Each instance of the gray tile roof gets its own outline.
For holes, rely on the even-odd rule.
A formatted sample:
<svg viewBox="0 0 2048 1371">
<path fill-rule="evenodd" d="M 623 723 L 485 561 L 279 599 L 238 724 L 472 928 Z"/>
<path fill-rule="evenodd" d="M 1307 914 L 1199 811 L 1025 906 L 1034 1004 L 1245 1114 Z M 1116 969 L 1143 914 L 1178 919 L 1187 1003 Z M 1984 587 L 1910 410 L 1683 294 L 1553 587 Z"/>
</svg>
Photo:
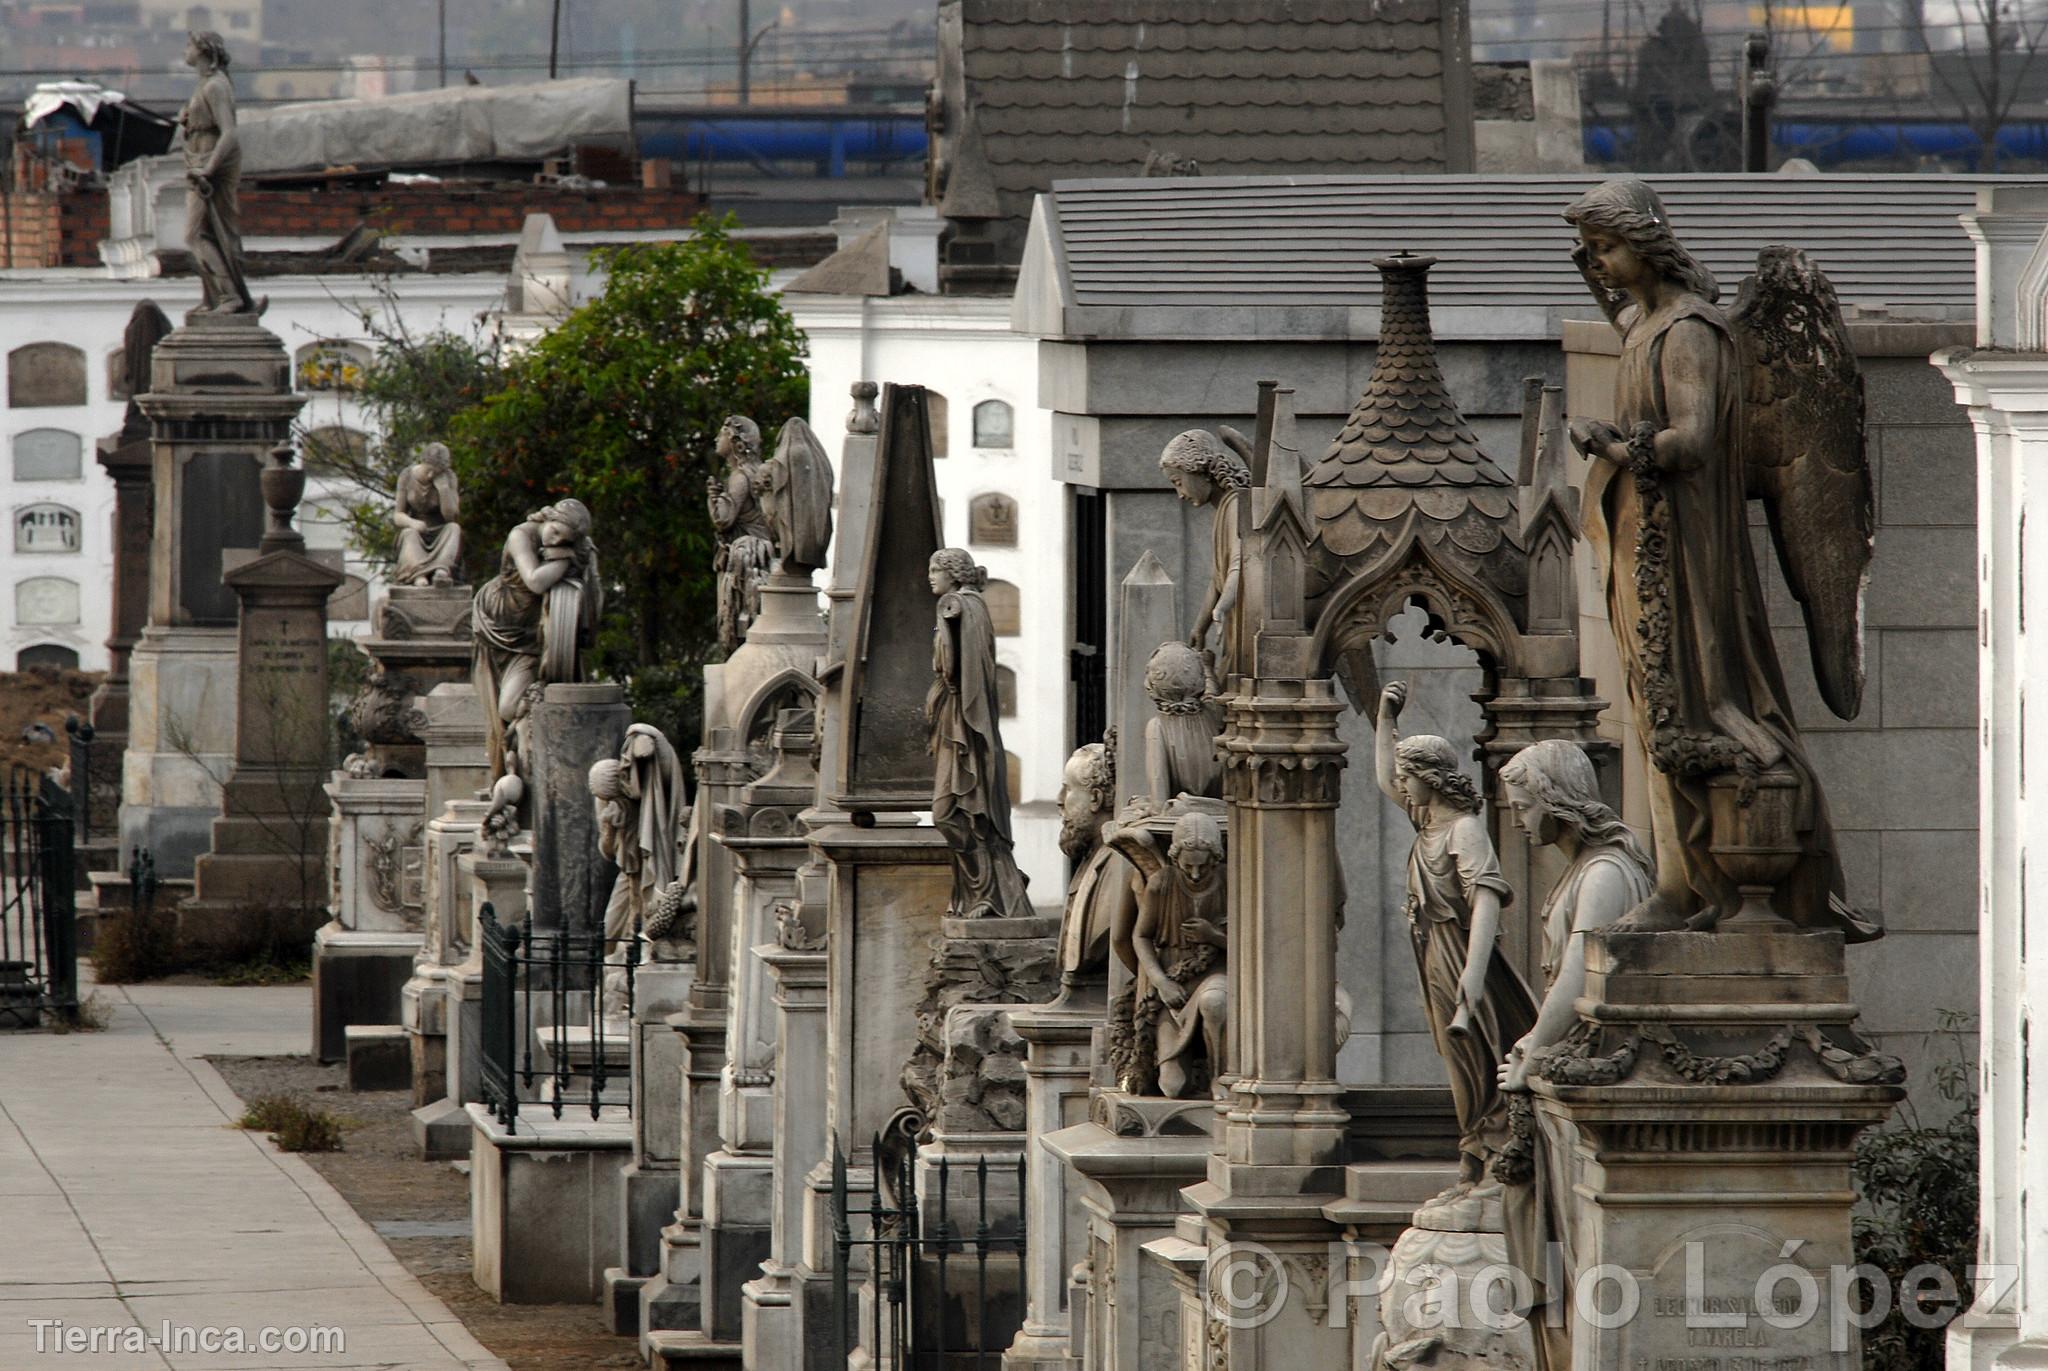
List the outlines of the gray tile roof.
<svg viewBox="0 0 2048 1371">
<path fill-rule="evenodd" d="M 1378 309 L 1380 284 L 1371 259 L 1404 249 L 1437 257 L 1429 292 L 1434 308 L 1544 308 L 1591 316 L 1597 312 L 1568 256 L 1573 235 L 1560 214 L 1597 176 L 1346 176 L 1060 181 L 1046 198 L 1060 292 L 1067 306 L 1090 313 L 1162 307 Z M 1727 301 L 1765 244 L 1783 241 L 1806 249 L 1832 278 L 1845 304 L 1888 307 L 1895 315 L 1937 318 L 1968 317 L 1974 302 L 1974 249 L 1957 222 L 1984 184 L 2042 178 L 1933 176 L 1810 177 L 1680 175 L 1652 177 L 1686 246 L 1720 276 Z"/>
<path fill-rule="evenodd" d="M 1424 172 L 1447 167 L 1443 11 L 1456 0 L 1078 0 L 963 0 L 962 59 L 966 87 L 1004 216 L 1021 227 L 1035 196 L 1061 177 L 1133 175 L 1153 150 L 1195 159 L 1207 174 L 1317 173 L 1366 168 Z"/>
</svg>

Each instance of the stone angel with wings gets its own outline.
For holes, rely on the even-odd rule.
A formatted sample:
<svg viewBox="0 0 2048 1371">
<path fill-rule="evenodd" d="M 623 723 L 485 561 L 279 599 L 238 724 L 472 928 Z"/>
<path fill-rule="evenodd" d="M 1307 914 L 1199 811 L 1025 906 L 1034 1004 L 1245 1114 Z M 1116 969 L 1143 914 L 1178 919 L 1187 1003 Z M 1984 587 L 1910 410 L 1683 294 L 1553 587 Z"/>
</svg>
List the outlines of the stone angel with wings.
<svg viewBox="0 0 2048 1371">
<path fill-rule="evenodd" d="M 1862 383 L 1831 283 L 1802 252 L 1767 246 L 1731 311 L 1722 311 L 1716 277 L 1679 243 L 1660 198 L 1644 181 L 1622 177 L 1585 194 L 1564 215 L 1580 235 L 1572 256 L 1622 340 L 1611 421 L 1574 419 L 1572 441 L 1594 463 L 1586 482 L 1584 524 L 1594 548 L 1636 725 L 1651 763 L 1646 781 L 1658 883 L 1622 926 L 1644 931 L 1758 922 L 1841 929 L 1852 942 L 1879 936 L 1879 926 L 1847 903 L 1825 798 L 1798 731 L 1750 546 L 1747 499 L 1762 498 L 1785 577 L 1804 614 L 1818 692 L 1837 715 L 1854 717 L 1862 697 L 1861 599 L 1873 548 L 1873 503 L 1863 432 Z"/>
</svg>

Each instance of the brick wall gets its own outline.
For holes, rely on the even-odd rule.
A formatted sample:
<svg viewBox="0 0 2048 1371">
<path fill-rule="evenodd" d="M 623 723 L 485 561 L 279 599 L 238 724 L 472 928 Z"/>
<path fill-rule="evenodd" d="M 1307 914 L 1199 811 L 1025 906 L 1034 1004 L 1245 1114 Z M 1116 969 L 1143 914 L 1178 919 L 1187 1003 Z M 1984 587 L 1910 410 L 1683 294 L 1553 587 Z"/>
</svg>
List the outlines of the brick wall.
<svg viewBox="0 0 2048 1371">
<path fill-rule="evenodd" d="M 595 190 L 570 190 L 512 183 L 491 185 L 386 185 L 371 189 L 245 190 L 242 197 L 245 236 L 340 238 L 362 223 L 389 234 L 422 235 L 517 234 L 530 213 L 548 212 L 561 232 L 654 231 L 685 228 L 702 207 L 701 196 L 681 188 L 645 189 L 632 185 Z"/>
<path fill-rule="evenodd" d="M 105 192 L 14 191 L 0 194 L 0 266 L 25 269 L 99 264 L 97 245 L 105 235 L 109 218 Z"/>
</svg>

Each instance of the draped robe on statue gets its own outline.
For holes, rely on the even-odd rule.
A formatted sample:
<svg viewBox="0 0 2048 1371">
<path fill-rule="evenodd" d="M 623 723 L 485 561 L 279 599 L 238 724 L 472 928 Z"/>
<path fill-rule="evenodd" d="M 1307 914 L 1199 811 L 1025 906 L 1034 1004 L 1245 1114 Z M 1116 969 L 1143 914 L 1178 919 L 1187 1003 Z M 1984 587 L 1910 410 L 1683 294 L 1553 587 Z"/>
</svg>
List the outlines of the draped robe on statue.
<svg viewBox="0 0 2048 1371">
<path fill-rule="evenodd" d="M 1028 916 L 1033 913 L 1013 857 L 1006 759 L 1000 744 L 994 629 L 985 600 L 978 591 L 962 589 L 940 597 L 934 643 L 934 683 L 930 697 L 931 743 L 935 758 L 932 820 L 946 839 L 954 863 L 954 915 Z"/>
<path fill-rule="evenodd" d="M 1633 306 L 1621 315 L 1622 343 L 1613 419 L 1625 436 L 1644 421 L 1660 432 L 1670 427 L 1661 359 L 1672 330 L 1686 320 L 1711 330 L 1719 346 L 1713 383 L 1716 434 L 1706 461 L 1688 470 L 1664 470 L 1658 475 L 1670 520 L 1668 614 L 1675 727 L 1687 734 L 1718 734 L 1740 743 L 1765 765 L 1785 766 L 1798 776 L 1812 815 L 1806 853 L 1779 891 L 1777 911 L 1799 925 L 1842 928 L 1851 942 L 1876 936 L 1878 930 L 1846 905 L 1825 803 L 1798 735 L 1772 638 L 1750 542 L 1742 448 L 1742 367 L 1735 339 L 1723 312 L 1697 295 L 1682 293 L 1645 318 Z M 1639 732 L 1648 751 L 1654 746 L 1637 580 L 1639 530 L 1645 512 L 1633 475 L 1605 461 L 1595 461 L 1585 489 L 1584 526 L 1603 566 L 1605 598 Z M 1671 775 L 1653 761 L 1645 774 L 1663 890 L 1680 874 L 1696 903 L 1732 913 L 1742 897 L 1713 859 L 1707 779 Z"/>
</svg>

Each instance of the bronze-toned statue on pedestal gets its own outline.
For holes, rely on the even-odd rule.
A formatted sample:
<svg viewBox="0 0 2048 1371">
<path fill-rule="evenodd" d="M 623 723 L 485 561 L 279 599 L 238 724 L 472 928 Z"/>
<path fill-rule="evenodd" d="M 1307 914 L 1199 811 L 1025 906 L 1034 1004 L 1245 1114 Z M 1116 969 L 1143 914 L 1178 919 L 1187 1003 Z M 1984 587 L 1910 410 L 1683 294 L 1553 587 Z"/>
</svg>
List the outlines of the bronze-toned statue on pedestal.
<svg viewBox="0 0 2048 1371">
<path fill-rule="evenodd" d="M 955 877 L 950 912 L 955 917 L 1028 917 L 1032 914 L 1024 877 L 1014 862 L 1007 760 L 1000 736 L 994 626 L 982 593 L 987 574 L 963 549 L 945 548 L 930 557 L 930 585 L 938 600 L 933 655 L 934 679 L 926 703 L 930 750 L 935 759 L 932 822 L 946 838 Z"/>
<path fill-rule="evenodd" d="M 1880 927 L 1847 904 L 1825 800 L 1799 737 L 1749 546 L 1746 498 L 1762 496 L 1789 585 L 1805 611 L 1818 687 L 1834 712 L 1853 718 L 1862 698 L 1860 603 L 1874 529 L 1870 477 L 1864 451 L 1861 381 L 1831 285 L 1800 252 L 1767 247 L 1731 314 L 1719 309 L 1716 278 L 1679 244 L 1660 199 L 1645 182 L 1623 177 L 1586 194 L 1565 213 L 1581 238 L 1572 255 L 1622 339 L 1612 421 L 1574 420 L 1572 440 L 1593 462 L 1585 493 L 1584 528 L 1598 555 L 1606 602 L 1637 726 L 1650 759 L 1647 786 L 1657 873 L 1657 890 L 1623 921 L 1624 930 L 1709 929 L 1725 921 L 1841 929 L 1851 942 L 1879 936 Z"/>
</svg>

